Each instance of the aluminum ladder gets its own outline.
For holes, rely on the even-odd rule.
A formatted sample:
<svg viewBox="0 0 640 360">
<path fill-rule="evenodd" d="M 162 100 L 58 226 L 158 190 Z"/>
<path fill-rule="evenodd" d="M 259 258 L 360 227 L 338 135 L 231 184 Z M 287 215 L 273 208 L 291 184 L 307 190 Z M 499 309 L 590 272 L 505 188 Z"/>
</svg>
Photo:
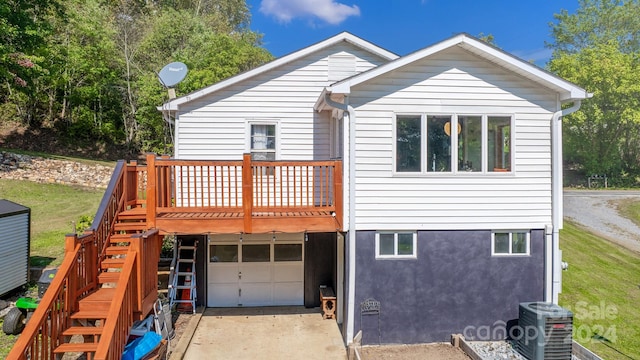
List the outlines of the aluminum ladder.
<svg viewBox="0 0 640 360">
<path fill-rule="evenodd" d="M 177 304 L 177 310 L 182 311 L 190 311 L 195 314 L 197 297 L 196 286 L 196 252 L 198 244 L 198 240 L 194 239 L 178 239 L 174 252 L 174 259 L 172 263 L 171 274 L 171 283 L 169 287 L 170 308 Z M 187 309 L 190 305 L 191 309 Z"/>
</svg>

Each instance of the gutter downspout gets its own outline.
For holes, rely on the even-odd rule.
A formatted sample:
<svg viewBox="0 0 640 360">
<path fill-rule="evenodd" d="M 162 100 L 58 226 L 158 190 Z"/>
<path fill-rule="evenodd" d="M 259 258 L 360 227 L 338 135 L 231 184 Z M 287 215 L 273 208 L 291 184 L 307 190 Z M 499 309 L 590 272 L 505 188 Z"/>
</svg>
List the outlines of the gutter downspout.
<svg viewBox="0 0 640 360">
<path fill-rule="evenodd" d="M 345 97 L 345 103 L 339 103 L 331 99 L 331 93 L 327 91 L 324 98 L 327 105 L 348 112 L 348 119 L 349 145 L 349 159 L 348 163 L 349 175 L 349 200 L 348 247 L 348 262 L 349 266 L 348 273 L 348 285 L 347 292 L 348 294 L 346 323 L 347 321 L 346 342 L 347 346 L 352 342 L 354 334 L 355 290 L 355 273 L 356 249 L 355 242 L 356 238 L 355 223 L 355 127 L 356 117 L 354 108 L 348 104 L 348 98 Z"/>
<path fill-rule="evenodd" d="M 562 275 L 561 258 L 561 252 L 559 248 L 559 231 L 563 226 L 563 186 L 562 135 L 562 118 L 579 110 L 581 104 L 581 100 L 575 100 L 573 106 L 554 113 L 552 119 L 552 175 L 552 230 L 551 248 L 546 250 L 545 270 L 546 276 L 545 297 L 545 301 L 549 302 L 558 303 L 558 296 L 561 291 L 561 279 Z"/>
</svg>

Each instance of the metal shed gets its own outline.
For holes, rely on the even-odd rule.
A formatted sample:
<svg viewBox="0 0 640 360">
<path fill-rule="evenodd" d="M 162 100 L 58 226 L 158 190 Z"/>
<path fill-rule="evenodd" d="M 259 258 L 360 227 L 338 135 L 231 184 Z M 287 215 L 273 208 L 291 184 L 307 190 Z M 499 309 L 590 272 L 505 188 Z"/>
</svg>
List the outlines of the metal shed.
<svg viewBox="0 0 640 360">
<path fill-rule="evenodd" d="M 15 203 L 4 199 L 0 199 L 0 270 L 2 275 L 0 277 L 0 295 L 4 295 L 8 292 L 26 284 L 28 282 L 29 266 L 30 239 L 30 208 Z"/>
</svg>

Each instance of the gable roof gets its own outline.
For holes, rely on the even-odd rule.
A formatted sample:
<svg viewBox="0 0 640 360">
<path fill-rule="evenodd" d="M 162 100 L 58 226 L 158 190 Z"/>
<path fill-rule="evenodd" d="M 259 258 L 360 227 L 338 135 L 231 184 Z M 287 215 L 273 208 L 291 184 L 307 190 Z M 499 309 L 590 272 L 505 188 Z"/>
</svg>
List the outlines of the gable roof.
<svg viewBox="0 0 640 360">
<path fill-rule="evenodd" d="M 458 46 L 476 55 L 532 81 L 538 83 L 559 93 L 561 101 L 568 101 L 589 98 L 593 95 L 582 88 L 539 67 L 514 56 L 498 48 L 465 33 L 461 33 L 445 40 L 364 72 L 337 82 L 326 88 L 324 92 L 343 94 L 349 94 L 352 87 L 384 74 L 452 47 Z"/>
<path fill-rule="evenodd" d="M 174 99 L 157 108 L 160 110 L 177 110 L 180 105 L 195 100 L 219 90 L 266 72 L 278 67 L 302 58 L 312 53 L 339 43 L 343 41 L 350 43 L 384 59 L 391 60 L 396 60 L 399 56 L 391 52 L 347 32 L 343 32 L 322 41 L 274 60 L 256 68 L 226 79 L 212 85 Z"/>
</svg>

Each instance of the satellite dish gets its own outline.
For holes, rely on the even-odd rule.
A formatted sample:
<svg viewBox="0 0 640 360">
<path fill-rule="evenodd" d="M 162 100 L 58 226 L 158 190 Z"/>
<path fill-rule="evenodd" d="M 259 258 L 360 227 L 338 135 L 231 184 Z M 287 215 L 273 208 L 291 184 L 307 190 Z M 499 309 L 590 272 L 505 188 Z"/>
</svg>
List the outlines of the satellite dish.
<svg viewBox="0 0 640 360">
<path fill-rule="evenodd" d="M 158 75 L 160 81 L 163 86 L 170 88 L 174 86 L 184 79 L 187 74 L 188 70 L 187 66 L 181 62 L 173 62 L 168 64 L 162 68 Z"/>
</svg>

